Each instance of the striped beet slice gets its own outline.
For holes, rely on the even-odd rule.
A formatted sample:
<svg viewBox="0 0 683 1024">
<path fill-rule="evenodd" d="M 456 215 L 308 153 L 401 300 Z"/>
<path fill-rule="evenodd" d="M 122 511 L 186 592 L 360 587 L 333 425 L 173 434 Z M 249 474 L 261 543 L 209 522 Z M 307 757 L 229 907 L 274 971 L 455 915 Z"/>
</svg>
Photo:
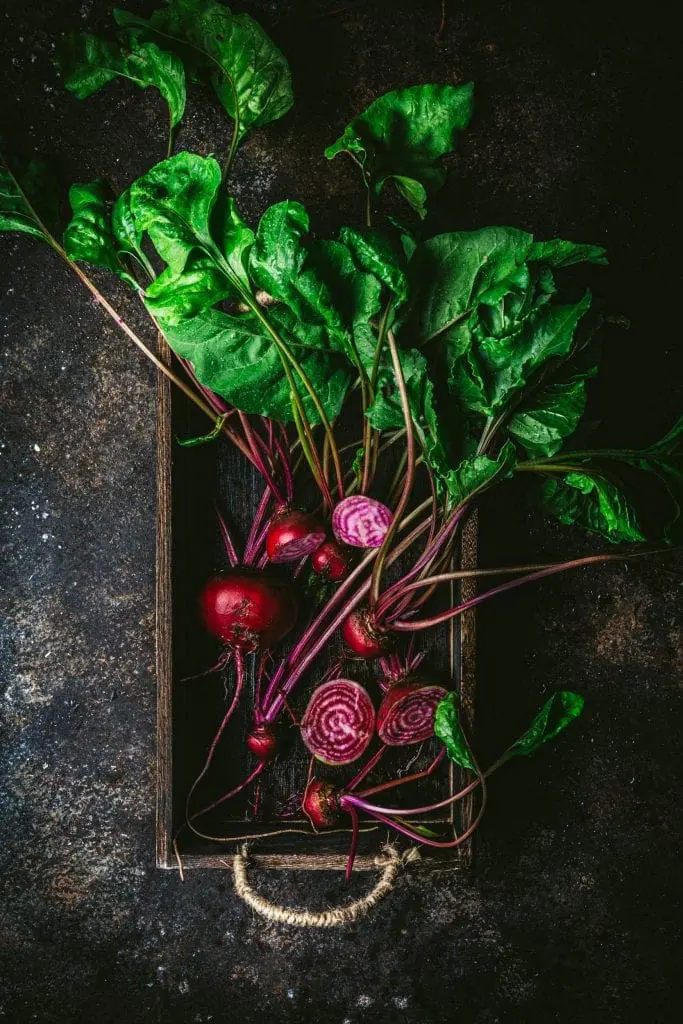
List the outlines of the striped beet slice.
<svg viewBox="0 0 683 1024">
<path fill-rule="evenodd" d="M 333 531 L 338 540 L 351 546 L 362 548 L 373 548 L 380 547 L 393 519 L 393 515 L 390 509 L 379 501 L 364 496 L 356 495 L 344 499 L 336 505 L 332 517 L 332 525 Z"/>
<path fill-rule="evenodd" d="M 370 697 L 365 689 L 356 682 L 345 679 L 336 679 L 323 684 L 315 690 L 306 709 L 301 725 L 301 733 L 304 744 L 316 758 L 326 764 L 337 765 L 350 763 L 362 755 L 371 741 L 375 726 L 375 710 Z"/>
<path fill-rule="evenodd" d="M 402 746 L 425 741 L 434 734 L 434 720 L 437 706 L 446 695 L 448 691 L 442 686 L 415 681 L 406 681 L 394 685 L 388 692 L 381 703 L 377 717 L 377 731 L 380 738 L 387 745 Z"/>
</svg>

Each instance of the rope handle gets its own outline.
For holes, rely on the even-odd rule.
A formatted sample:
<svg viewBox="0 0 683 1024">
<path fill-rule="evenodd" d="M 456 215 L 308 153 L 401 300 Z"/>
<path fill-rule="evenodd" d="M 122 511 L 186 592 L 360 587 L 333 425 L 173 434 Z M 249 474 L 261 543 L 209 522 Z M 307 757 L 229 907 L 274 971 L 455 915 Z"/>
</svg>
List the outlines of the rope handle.
<svg viewBox="0 0 683 1024">
<path fill-rule="evenodd" d="M 401 854 L 395 846 L 388 844 L 382 848 L 384 856 L 378 856 L 375 860 L 376 866 L 382 869 L 382 873 L 376 885 L 368 894 L 349 904 L 321 912 L 316 912 L 273 904 L 254 891 L 247 877 L 247 871 L 250 843 L 245 843 L 239 852 L 235 854 L 233 863 L 235 889 L 238 895 L 254 910 L 270 921 L 300 927 L 335 927 L 348 924 L 364 916 L 391 891 L 401 870 L 413 862 L 420 860 L 421 856 L 417 848 L 412 848 Z"/>
</svg>

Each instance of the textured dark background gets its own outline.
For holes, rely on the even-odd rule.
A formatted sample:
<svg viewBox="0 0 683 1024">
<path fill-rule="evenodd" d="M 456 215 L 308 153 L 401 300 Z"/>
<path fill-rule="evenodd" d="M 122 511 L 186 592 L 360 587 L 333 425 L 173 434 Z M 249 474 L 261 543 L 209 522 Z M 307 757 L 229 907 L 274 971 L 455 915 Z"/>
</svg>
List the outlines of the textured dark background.
<svg viewBox="0 0 683 1024">
<path fill-rule="evenodd" d="M 537 591 L 501 601 L 480 614 L 479 744 L 486 757 L 523 725 L 547 691 L 567 685 L 586 693 L 588 711 L 562 742 L 496 780 L 472 878 L 403 876 L 393 896 L 370 919 L 339 932 L 306 932 L 268 926 L 235 899 L 229 873 L 194 873 L 185 884 L 153 867 L 154 689 L 153 654 L 154 491 L 154 391 L 152 374 L 49 252 L 27 238 L 1 239 L 2 431 L 2 747 L 0 1016 L 10 1021 L 137 1022 L 277 1021 L 548 1022 L 594 1024 L 678 1020 L 679 914 L 675 885 L 681 676 L 675 560 L 604 567 L 553 580 Z M 477 81 L 477 113 L 434 220 L 444 228 L 500 222 L 609 246 L 612 266 L 591 276 L 608 307 L 631 317 L 631 331 L 608 336 L 604 373 L 593 392 L 603 439 L 645 442 L 667 427 L 676 412 L 679 270 L 674 260 L 673 195 L 678 188 L 676 64 L 669 26 L 607 3 L 454 2 L 439 42 L 440 0 L 366 1 L 321 18 L 338 4 L 270 2 L 243 5 L 260 17 L 292 61 L 299 104 L 285 120 L 253 136 L 236 161 L 234 189 L 250 217 L 276 198 L 305 198 L 323 231 L 362 209 L 351 164 L 326 164 L 320 153 L 352 113 L 385 89 L 426 80 Z M 38 149 L 55 158 L 66 182 L 105 174 L 119 188 L 163 154 L 163 109 L 154 97 L 117 84 L 82 104 L 64 94 L 49 62 L 63 31 L 105 27 L 109 4 L 103 0 L 5 1 L 2 15 L 0 108 L 12 151 Z M 592 549 L 596 543 L 533 520 L 515 504 L 486 510 L 481 561 Z M 267 875 L 262 891 L 323 906 L 347 891 L 337 876 Z M 205 153 L 224 147 L 225 127 L 214 105 L 194 100 L 179 144 Z"/>
</svg>

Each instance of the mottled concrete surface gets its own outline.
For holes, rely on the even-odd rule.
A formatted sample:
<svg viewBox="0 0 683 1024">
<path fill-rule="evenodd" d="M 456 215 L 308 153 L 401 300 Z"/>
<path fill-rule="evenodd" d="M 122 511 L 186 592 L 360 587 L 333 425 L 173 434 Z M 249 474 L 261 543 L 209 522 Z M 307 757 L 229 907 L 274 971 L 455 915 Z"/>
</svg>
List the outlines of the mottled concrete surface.
<svg viewBox="0 0 683 1024">
<path fill-rule="evenodd" d="M 488 609 L 480 618 L 479 746 L 493 753 L 553 687 L 569 684 L 587 696 L 587 713 L 570 738 L 496 780 L 472 878 L 404 876 L 380 913 L 341 932 L 311 933 L 268 926 L 234 898 L 229 873 L 194 873 L 185 884 L 153 867 L 154 687 L 153 656 L 154 489 L 153 376 L 48 251 L 29 239 L 1 239 L 2 424 L 2 846 L 3 895 L 0 922 L 0 1018 L 48 1022 L 366 1021 L 596 1024 L 675 1020 L 679 906 L 675 892 L 681 728 L 677 577 L 674 559 L 582 572 Z M 608 305 L 632 318 L 630 333 L 610 335 L 593 405 L 604 437 L 639 442 L 666 428 L 677 407 L 678 271 L 670 206 L 678 178 L 670 94 L 678 78 L 665 24 L 658 28 L 616 4 L 451 3 L 443 40 L 435 42 L 440 2 L 366 2 L 318 19 L 336 3 L 250 3 L 291 58 L 299 96 L 297 113 L 253 137 L 237 160 L 235 191 L 251 216 L 277 197 L 307 198 L 319 227 L 329 228 L 359 205 L 352 166 L 322 161 L 321 152 L 351 113 L 386 88 L 430 79 L 477 80 L 477 116 L 435 217 L 435 226 L 503 222 L 608 244 L 614 261 L 591 280 Z M 26 3 L 4 0 L 0 105 L 11 148 L 54 152 L 66 182 L 105 173 L 119 187 L 163 153 L 161 109 L 153 97 L 116 85 L 83 105 L 63 94 L 50 66 L 52 44 L 65 29 L 106 25 L 108 4 L 99 0 Z M 495 507 L 484 516 L 482 560 L 590 548 L 590 541 Z M 345 893 L 337 876 L 264 876 L 262 891 L 324 906 Z M 194 103 L 180 143 L 207 153 L 225 144 L 216 107 Z"/>
</svg>

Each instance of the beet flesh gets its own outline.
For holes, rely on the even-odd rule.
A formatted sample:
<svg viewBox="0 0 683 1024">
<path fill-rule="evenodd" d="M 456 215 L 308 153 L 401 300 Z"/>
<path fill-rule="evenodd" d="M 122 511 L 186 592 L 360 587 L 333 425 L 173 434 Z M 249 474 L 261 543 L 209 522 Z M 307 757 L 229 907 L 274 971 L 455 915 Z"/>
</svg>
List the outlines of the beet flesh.
<svg viewBox="0 0 683 1024">
<path fill-rule="evenodd" d="M 266 537 L 266 549 L 270 562 L 277 564 L 300 560 L 316 551 L 326 539 L 326 531 L 316 517 L 299 509 L 284 508 L 276 513 L 269 527 Z"/>
<path fill-rule="evenodd" d="M 367 548 L 375 548 L 380 547 L 393 519 L 393 514 L 388 507 L 374 499 L 359 495 L 355 495 L 344 499 L 337 504 L 332 514 L 332 526 L 335 536 L 339 541 L 352 547 Z"/>
<path fill-rule="evenodd" d="M 347 547 L 332 539 L 328 539 L 311 555 L 311 567 L 314 572 L 330 582 L 339 582 L 346 578 L 351 566 L 353 556 Z"/>
<path fill-rule="evenodd" d="M 346 645 L 355 656 L 365 659 L 377 658 L 390 652 L 393 647 L 393 639 L 391 635 L 377 626 L 373 614 L 367 606 L 363 605 L 351 612 L 343 622 L 341 632 Z"/>
<path fill-rule="evenodd" d="M 405 679 L 392 685 L 382 700 L 377 716 L 377 733 L 382 742 L 390 746 L 402 746 L 425 741 L 434 735 L 434 719 L 437 706 L 448 692 L 444 687 L 420 680 Z"/>
<path fill-rule="evenodd" d="M 284 637 L 294 625 L 298 612 L 298 601 L 290 585 L 265 571 L 242 568 L 211 578 L 203 589 L 200 600 L 201 617 L 207 630 L 227 646 L 247 652 L 269 647 Z"/>
<path fill-rule="evenodd" d="M 367 748 L 373 736 L 375 724 L 375 710 L 369 695 L 361 685 L 349 679 L 335 679 L 323 684 L 314 691 L 301 722 L 301 734 L 304 744 L 317 759 L 326 764 L 337 765 L 350 763 L 362 755 Z"/>
</svg>

